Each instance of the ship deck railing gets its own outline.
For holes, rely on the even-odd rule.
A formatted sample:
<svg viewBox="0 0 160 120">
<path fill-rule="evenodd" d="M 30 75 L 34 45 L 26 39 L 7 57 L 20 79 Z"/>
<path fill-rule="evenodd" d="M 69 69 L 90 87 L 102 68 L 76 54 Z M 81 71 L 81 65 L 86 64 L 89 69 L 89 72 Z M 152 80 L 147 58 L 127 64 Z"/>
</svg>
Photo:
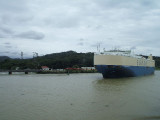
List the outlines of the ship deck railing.
<svg viewBox="0 0 160 120">
<path fill-rule="evenodd" d="M 143 56 L 139 56 L 134 54 L 129 54 L 119 53 L 115 53 L 111 52 L 113 53 L 105 52 L 101 52 L 99 53 L 95 53 L 95 55 L 111 55 L 124 56 L 128 57 L 141 58 L 145 58 Z"/>
</svg>

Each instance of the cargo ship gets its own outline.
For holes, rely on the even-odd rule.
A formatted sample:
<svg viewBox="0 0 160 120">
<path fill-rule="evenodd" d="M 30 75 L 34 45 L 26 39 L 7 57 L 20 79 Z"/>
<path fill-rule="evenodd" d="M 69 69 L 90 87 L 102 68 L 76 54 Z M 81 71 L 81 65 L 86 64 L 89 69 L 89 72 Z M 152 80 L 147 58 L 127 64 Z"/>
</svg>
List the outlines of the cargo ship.
<svg viewBox="0 0 160 120">
<path fill-rule="evenodd" d="M 148 58 L 142 57 L 144 56 L 136 55 L 131 53 L 131 50 L 125 50 L 127 51 L 120 50 L 116 50 L 116 49 L 114 50 L 107 51 L 96 53 L 94 55 L 94 62 L 95 68 L 96 68 L 98 72 L 102 73 L 104 79 L 105 78 L 116 78 L 129 77 L 133 77 L 149 75 L 154 74 L 155 68 L 155 62 L 153 59 L 152 55 L 148 56 Z"/>
</svg>

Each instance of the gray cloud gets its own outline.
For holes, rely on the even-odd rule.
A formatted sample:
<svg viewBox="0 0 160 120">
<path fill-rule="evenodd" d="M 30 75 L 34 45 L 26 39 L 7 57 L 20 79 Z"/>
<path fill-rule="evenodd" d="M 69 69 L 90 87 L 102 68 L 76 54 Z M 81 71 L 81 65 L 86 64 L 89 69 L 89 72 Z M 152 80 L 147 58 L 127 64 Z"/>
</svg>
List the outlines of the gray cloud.
<svg viewBox="0 0 160 120">
<path fill-rule="evenodd" d="M 16 1 L 10 0 L 1 0 L 0 3 L 0 10 L 6 13 L 9 12 L 19 12 L 17 13 L 22 12 L 26 9 L 26 1 L 24 0 L 14 0 Z"/>
<path fill-rule="evenodd" d="M 85 44 L 82 42 L 81 42 L 76 45 L 82 46 Z"/>
<path fill-rule="evenodd" d="M 149 9 L 154 8 L 159 6 L 159 4 L 156 4 L 160 1 L 156 0 L 153 1 L 149 0 L 140 0 L 142 1 L 136 0 L 132 1 L 126 0 L 119 0 L 121 1 L 115 0 L 116 1 L 108 0 L 100 0 L 98 1 L 94 0 L 96 4 L 97 3 L 99 5 L 103 6 L 105 9 L 106 7 L 109 8 L 107 7 L 112 8 L 126 8 L 133 9 L 137 8 L 142 10 L 143 9 Z"/>
<path fill-rule="evenodd" d="M 111 48 L 115 46 L 120 46 L 120 48 L 132 48 L 136 51 L 140 50 L 142 53 L 150 49 L 154 54 L 159 55 L 159 42 L 160 24 L 160 0 L 133 0 L 135 1 L 127 0 L 78 0 L 74 1 L 58 0 L 45 0 L 47 1 L 40 0 L 36 1 L 30 0 L 0 0 L 0 44 L 2 44 L 0 51 L 8 51 L 8 49 L 18 52 L 23 51 L 28 55 L 34 51 L 39 52 L 39 54 L 44 54 L 55 52 L 58 52 L 70 49 L 76 50 L 81 52 L 86 51 L 96 51 L 96 47 L 100 42 L 102 48 Z M 43 45 L 48 46 L 43 48 L 43 53 L 42 52 L 41 46 Z M 29 42 L 25 40 L 29 38 Z M 34 40 L 42 40 L 38 42 Z M 17 48 L 13 49 L 15 45 Z M 36 45 L 39 43 L 39 46 Z"/>
<path fill-rule="evenodd" d="M 79 41 L 84 41 L 85 39 L 84 38 L 80 38 Z"/>
<path fill-rule="evenodd" d="M 12 48 L 12 46 L 4 46 L 7 48 Z"/>
<path fill-rule="evenodd" d="M 10 45 L 12 43 L 7 42 L 3 43 L 6 45 Z"/>
<path fill-rule="evenodd" d="M 133 50 L 136 49 L 136 46 L 133 46 L 129 49 Z"/>
<path fill-rule="evenodd" d="M 3 27 L 0 26 L 0 32 L 6 34 L 12 34 L 13 32 L 11 29 L 6 27 L 7 28 Z"/>
<path fill-rule="evenodd" d="M 25 32 L 15 35 L 15 37 L 24 38 L 25 39 L 29 39 L 40 40 L 44 38 L 45 36 L 43 33 L 39 32 L 32 31 L 28 31 L 26 32 Z"/>
<path fill-rule="evenodd" d="M 90 46 L 96 48 L 98 48 L 96 47 L 100 45 L 102 47 L 103 46 L 107 46 L 106 42 L 102 41 L 96 41 L 95 43 L 91 43 Z"/>
<path fill-rule="evenodd" d="M 5 52 L 0 52 L 0 54 L 7 54 L 11 52 L 9 51 L 3 51 Z"/>
<path fill-rule="evenodd" d="M 0 38 L 4 38 L 4 34 L 3 36 L 0 32 Z"/>
<path fill-rule="evenodd" d="M 12 37 L 12 36 L 14 32 L 8 28 L 6 27 L 7 28 L 3 27 L 0 27 L 0 38 L 7 38 Z"/>
</svg>

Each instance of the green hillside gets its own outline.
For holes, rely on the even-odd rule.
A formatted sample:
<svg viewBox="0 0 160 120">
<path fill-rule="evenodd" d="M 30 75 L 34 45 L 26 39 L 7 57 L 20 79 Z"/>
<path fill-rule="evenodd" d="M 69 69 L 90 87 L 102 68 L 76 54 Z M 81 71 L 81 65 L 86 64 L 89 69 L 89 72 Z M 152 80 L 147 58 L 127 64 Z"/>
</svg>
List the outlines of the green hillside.
<svg viewBox="0 0 160 120">
<path fill-rule="evenodd" d="M 0 56 L 0 62 L 1 62 L 7 59 L 11 59 L 9 57 L 5 56 Z"/>
<path fill-rule="evenodd" d="M 48 66 L 50 68 L 57 69 L 71 67 L 75 66 L 80 67 L 85 67 L 85 66 L 89 67 L 93 66 L 93 55 L 95 54 L 88 52 L 90 53 L 78 53 L 74 51 L 69 51 L 65 52 L 49 54 L 45 55 L 46 56 L 41 56 L 30 59 L 7 59 L 1 62 L 0 65 L 0 69 L 16 69 L 14 68 L 19 67 L 21 69 L 39 69 L 42 67 L 40 66 Z"/>
<path fill-rule="evenodd" d="M 6 56 L 0 57 L 0 69 L 16 69 L 18 66 L 21 69 L 40 69 L 42 65 L 43 66 L 48 66 L 49 68 L 56 69 L 61 69 L 71 67 L 93 67 L 93 59 L 94 53 L 89 52 L 87 53 L 78 53 L 74 51 L 68 51 L 66 52 L 56 53 L 50 54 L 44 55 L 46 56 L 41 56 L 30 59 L 12 59 Z M 156 69 L 160 69 L 160 57 L 158 57 L 154 56 L 153 58 L 156 62 Z M 148 56 L 143 56 L 146 57 Z"/>
</svg>

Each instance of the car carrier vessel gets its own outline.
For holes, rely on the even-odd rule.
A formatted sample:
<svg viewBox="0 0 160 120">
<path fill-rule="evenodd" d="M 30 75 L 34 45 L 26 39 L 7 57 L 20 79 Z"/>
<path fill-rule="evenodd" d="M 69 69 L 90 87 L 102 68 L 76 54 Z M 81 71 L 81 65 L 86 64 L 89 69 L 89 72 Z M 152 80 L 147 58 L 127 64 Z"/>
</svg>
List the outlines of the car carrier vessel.
<svg viewBox="0 0 160 120">
<path fill-rule="evenodd" d="M 98 71 L 98 72 L 102 73 L 103 77 L 106 78 L 111 78 L 128 77 L 144 76 L 147 75 L 154 74 L 155 66 L 155 62 L 153 59 L 152 55 L 148 56 L 148 58 L 145 58 L 145 57 L 133 54 L 132 55 L 130 50 L 127 51 L 119 50 L 113 50 L 96 53 L 94 55 L 94 63 L 95 67 Z"/>
</svg>

